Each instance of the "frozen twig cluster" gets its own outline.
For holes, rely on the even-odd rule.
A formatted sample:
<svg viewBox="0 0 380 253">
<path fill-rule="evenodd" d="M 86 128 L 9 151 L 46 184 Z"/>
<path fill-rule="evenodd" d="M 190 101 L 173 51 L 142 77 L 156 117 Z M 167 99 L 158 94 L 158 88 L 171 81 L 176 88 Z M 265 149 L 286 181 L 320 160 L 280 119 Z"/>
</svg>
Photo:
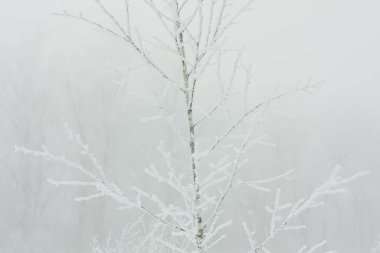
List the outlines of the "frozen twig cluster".
<svg viewBox="0 0 380 253">
<path fill-rule="evenodd" d="M 157 221 L 170 227 L 175 230 L 186 231 L 181 227 L 171 223 L 165 219 L 160 217 L 165 216 L 161 213 L 155 213 L 144 205 L 143 202 L 142 197 L 146 197 L 152 200 L 162 208 L 163 204 L 155 197 L 148 194 L 135 188 L 136 196 L 134 199 L 130 198 L 117 186 L 115 184 L 108 181 L 104 173 L 103 169 L 89 149 L 87 145 L 83 143 L 79 135 L 73 135 L 70 129 L 68 132 L 69 139 L 79 146 L 81 155 L 86 156 L 91 162 L 93 168 L 87 168 L 77 162 L 69 160 L 69 159 L 62 155 L 52 154 L 46 147 L 42 147 L 41 150 L 33 150 L 23 147 L 15 146 L 13 151 L 23 153 L 26 155 L 30 155 L 61 163 L 66 166 L 77 170 L 84 175 L 88 179 L 85 181 L 80 181 L 76 180 L 70 181 L 59 181 L 52 179 L 46 179 L 55 186 L 85 186 L 94 188 L 95 193 L 85 196 L 77 197 L 76 200 L 81 201 L 89 200 L 100 197 L 107 196 L 113 199 L 119 203 L 125 208 L 136 208 L 140 210 L 144 213 L 152 217 Z"/>
<path fill-rule="evenodd" d="M 93 253 L 123 253 L 127 252 L 136 253 L 161 253 L 168 252 L 166 246 L 162 243 L 163 239 L 167 235 L 164 230 L 162 226 L 156 223 L 151 226 L 146 226 L 142 220 L 143 217 L 137 220 L 137 221 L 127 225 L 123 230 L 120 236 L 113 238 L 109 234 L 109 237 L 103 243 L 99 241 L 99 239 L 95 237 L 92 242 L 91 247 Z M 178 242 L 178 247 L 184 246 L 179 243 Z"/>
<path fill-rule="evenodd" d="M 99 29 L 124 42 L 138 54 L 149 68 L 161 77 L 166 87 L 159 92 L 150 90 L 152 96 L 147 99 L 158 108 L 159 114 L 140 119 L 143 123 L 164 120 L 183 145 L 181 151 L 187 159 L 180 165 L 190 173 L 191 177 L 180 174 L 171 152 L 165 149 L 164 141 L 158 144 L 157 150 L 164 162 L 164 168 L 153 161 L 149 167 L 145 169 L 145 173 L 171 188 L 181 201 L 167 203 L 158 196 L 136 186 L 129 189 L 127 194 L 118 186 L 109 180 L 102 166 L 79 135 L 74 134 L 67 126 L 68 137 L 80 150 L 80 154 L 90 161 L 90 169 L 64 156 L 54 154 L 44 147 L 40 151 L 16 146 L 13 151 L 54 161 L 78 171 L 86 179 L 82 180 L 63 181 L 48 179 L 55 186 L 72 186 L 89 187 L 93 189 L 93 194 L 77 197 L 76 201 L 85 201 L 101 197 L 108 197 L 116 201 L 122 209 L 136 208 L 162 227 L 170 231 L 168 236 L 176 240 L 171 240 L 166 237 L 156 237 L 153 245 L 161 245 L 152 251 L 131 249 L 129 243 L 135 241 L 135 237 L 126 236 L 127 244 L 123 241 L 114 248 L 109 244 L 104 248 L 95 243 L 93 249 L 95 253 L 119 253 L 118 249 L 126 247 L 133 252 L 160 252 L 162 247 L 173 252 L 190 252 L 203 253 L 209 251 L 216 245 L 226 239 L 225 230 L 232 224 L 232 220 L 226 220 L 221 216 L 228 194 L 233 188 L 244 185 L 260 191 L 271 192 L 273 182 L 284 179 L 288 181 L 295 170 L 283 172 L 269 178 L 244 181 L 238 178 L 239 171 L 248 161 L 247 154 L 252 146 L 257 144 L 274 145 L 261 138 L 254 138 L 254 127 L 261 123 L 264 114 L 271 105 L 284 97 L 301 92 L 310 92 L 316 84 L 306 83 L 286 92 L 278 92 L 253 103 L 248 97 L 251 81 L 252 67 L 243 65 L 243 49 L 238 50 L 225 48 L 229 28 L 236 24 L 241 14 L 250 10 L 253 0 L 238 1 L 224 0 L 145 0 L 141 1 L 156 17 L 167 35 L 149 41 L 142 37 L 132 21 L 131 11 L 136 3 L 130 0 L 124 0 L 124 9 L 125 21 L 120 21 L 101 0 L 93 1 L 111 23 L 110 27 L 82 15 L 65 11 L 55 14 L 77 20 Z M 309 197 L 287 204 L 281 204 L 281 189 L 276 189 L 273 207 L 266 208 L 271 217 L 267 235 L 258 235 L 243 222 L 243 228 L 247 235 L 250 247 L 249 252 L 269 252 L 270 244 L 280 231 L 302 229 L 303 225 L 291 224 L 295 217 L 309 209 L 323 204 L 323 196 L 344 192 L 343 186 L 358 177 L 368 173 L 363 172 L 347 178 L 341 178 L 338 174 L 340 167 L 336 167 L 328 179 L 313 191 Z M 180 78 L 176 80 L 168 75 L 159 63 L 155 62 L 151 56 L 155 52 L 147 49 L 146 45 L 153 45 L 174 55 L 180 68 Z M 214 138 L 205 139 L 199 132 L 199 128 L 211 121 L 217 113 L 226 115 L 227 121 L 223 130 Z M 180 95 L 183 101 L 185 121 L 177 122 L 173 113 L 166 108 L 164 103 L 173 92 Z M 212 82 L 217 84 L 215 94 L 220 94 L 210 107 L 203 106 L 200 100 L 201 86 L 210 85 L 210 73 L 214 73 Z M 325 241 L 310 247 L 302 246 L 297 253 L 315 253 L 325 245 Z M 237 96 L 242 103 L 241 111 L 231 108 L 232 101 L 236 101 Z M 223 65 L 224 56 L 234 54 L 234 59 L 227 67 Z M 154 236 L 148 232 L 145 238 L 150 241 Z M 178 245 L 176 241 L 187 241 L 184 245 Z"/>
<path fill-rule="evenodd" d="M 361 172 L 346 178 L 341 178 L 339 175 L 340 166 L 336 166 L 326 181 L 316 188 L 314 190 L 307 199 L 301 198 L 293 204 L 292 203 L 280 204 L 281 190 L 277 189 L 275 196 L 275 199 L 273 207 L 266 207 L 266 209 L 271 216 L 270 226 L 269 232 L 265 239 L 260 242 L 256 242 L 253 238 L 250 238 L 251 244 L 251 252 L 258 252 L 263 249 L 265 253 L 270 251 L 266 248 L 267 244 L 274 239 L 277 234 L 282 231 L 291 230 L 304 229 L 305 225 L 291 225 L 292 220 L 299 215 L 309 209 L 321 206 L 325 203 L 321 198 L 324 196 L 341 193 L 346 191 L 344 185 L 359 177 L 367 175 L 370 172 Z M 249 237 L 255 233 L 249 231 L 243 223 L 246 232 Z M 306 245 L 299 250 L 303 253 L 306 249 Z M 312 252 L 317 248 L 313 247 L 308 252 Z"/>
</svg>

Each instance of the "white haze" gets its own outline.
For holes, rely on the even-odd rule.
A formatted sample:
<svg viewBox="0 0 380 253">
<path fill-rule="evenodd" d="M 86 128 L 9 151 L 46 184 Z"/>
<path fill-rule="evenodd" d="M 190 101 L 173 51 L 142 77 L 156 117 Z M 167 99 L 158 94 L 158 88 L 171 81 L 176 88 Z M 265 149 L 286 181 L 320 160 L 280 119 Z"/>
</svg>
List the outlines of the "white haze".
<svg viewBox="0 0 380 253">
<path fill-rule="evenodd" d="M 101 16 L 91 1 L 16 0 L 10 1 L 2 0 L 0 12 L 0 253 L 69 253 L 90 252 L 89 245 L 95 234 L 103 241 L 111 233 L 117 235 L 126 224 L 140 216 L 136 211 L 116 211 L 117 205 L 105 198 L 87 202 L 76 202 L 73 198 L 86 194 L 86 189 L 63 187 L 57 188 L 46 182 L 46 178 L 75 178 L 76 172 L 48 161 L 12 154 L 11 149 L 16 144 L 38 149 L 42 144 L 57 152 L 80 159 L 67 140 L 64 128 L 66 121 L 91 146 L 114 181 L 122 185 L 135 185 L 160 193 L 170 200 L 167 191 L 142 174 L 143 169 L 149 166 L 156 157 L 155 147 L 160 140 L 169 138 L 170 132 L 164 122 L 157 121 L 141 122 L 141 118 L 155 116 L 158 112 L 137 98 L 126 93 L 124 87 L 141 81 L 152 82 L 149 78 L 128 74 L 127 69 L 140 64 L 141 60 L 131 49 L 100 31 L 75 21 L 55 16 L 50 13 L 67 9 L 87 13 L 94 17 Z M 298 232 L 280 237 L 276 251 L 281 252 L 283 244 L 313 244 L 328 238 L 328 247 L 346 253 L 369 253 L 380 233 L 380 158 L 379 154 L 380 132 L 380 28 L 380 2 L 373 0 L 256 0 L 251 12 L 244 14 L 230 34 L 229 44 L 246 48 L 244 61 L 253 63 L 253 86 L 264 93 L 272 90 L 278 85 L 281 90 L 291 89 L 300 82 L 323 82 L 313 94 L 299 94 L 285 99 L 275 104 L 258 131 L 277 145 L 254 147 L 248 168 L 243 171 L 244 175 L 267 175 L 295 168 L 296 176 L 284 190 L 289 199 L 299 197 L 309 192 L 326 178 L 334 165 L 341 164 L 344 177 L 367 169 L 373 173 L 352 183 L 347 193 L 329 198 L 326 205 L 301 216 L 301 220 L 308 226 L 307 233 Z M 266 194 L 253 194 L 248 188 L 231 194 L 227 212 L 239 223 L 251 215 L 246 211 L 266 204 Z M 221 245 L 215 252 L 239 252 L 247 246 L 241 230 L 234 227 L 227 232 L 232 239 Z M 134 14 L 136 20 L 146 20 L 143 26 L 144 36 L 160 34 L 151 23 L 154 18 L 143 10 L 137 9 Z M 175 60 L 164 54 L 156 59 L 170 72 L 177 72 L 171 66 Z M 183 102 L 177 97 L 166 106 L 174 107 Z M 121 1 L 110 0 L 115 10 Z M 177 143 L 173 140 L 167 145 L 175 150 Z M 205 128 L 204 135 L 212 134 Z M 252 94 L 253 98 L 261 94 Z"/>
</svg>

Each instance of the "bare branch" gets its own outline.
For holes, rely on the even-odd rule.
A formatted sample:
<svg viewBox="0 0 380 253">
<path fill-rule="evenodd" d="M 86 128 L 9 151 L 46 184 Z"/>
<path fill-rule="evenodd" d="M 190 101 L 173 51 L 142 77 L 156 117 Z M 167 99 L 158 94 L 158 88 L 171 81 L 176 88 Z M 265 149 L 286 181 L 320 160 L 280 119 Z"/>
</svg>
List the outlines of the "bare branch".
<svg viewBox="0 0 380 253">
<path fill-rule="evenodd" d="M 306 210 L 317 207 L 324 204 L 324 202 L 318 200 L 320 197 L 344 192 L 347 190 L 343 188 L 338 188 L 343 185 L 348 183 L 358 178 L 369 174 L 369 171 L 361 172 L 357 173 L 352 176 L 342 179 L 338 174 L 340 170 L 340 166 L 335 166 L 331 174 L 326 181 L 316 188 L 306 200 L 302 199 L 298 200 L 295 204 L 291 205 L 290 210 L 285 218 L 281 222 L 278 226 L 271 225 L 271 232 L 268 237 L 264 240 L 256 247 L 255 252 L 257 252 L 261 249 L 267 244 L 274 239 L 276 235 L 280 232 L 284 230 L 288 227 L 288 223 Z M 281 209 L 284 209 L 290 207 L 288 204 Z"/>
<path fill-rule="evenodd" d="M 254 113 L 261 108 L 265 106 L 267 106 L 273 102 L 278 100 L 295 92 L 304 91 L 308 89 L 309 88 L 308 86 L 306 87 L 297 88 L 291 91 L 279 94 L 269 98 L 266 100 L 256 105 L 243 114 L 231 127 L 226 130 L 224 134 L 216 140 L 216 142 L 209 147 L 206 151 L 202 153 L 204 157 L 204 155 L 208 154 L 216 149 L 219 144 L 224 140 L 225 140 L 228 135 L 235 129 L 243 123 L 250 115 Z"/>
<path fill-rule="evenodd" d="M 128 36 L 124 36 L 119 34 L 108 28 L 96 22 L 86 18 L 81 15 L 77 16 L 64 11 L 63 13 L 53 13 L 56 15 L 60 16 L 67 17 L 79 20 L 96 27 L 99 28 L 104 31 L 128 43 L 138 54 L 142 56 L 147 63 L 155 70 L 165 79 L 167 80 L 172 87 L 183 92 L 183 89 L 180 87 L 153 62 L 142 49 L 138 47 L 136 43 Z"/>
</svg>

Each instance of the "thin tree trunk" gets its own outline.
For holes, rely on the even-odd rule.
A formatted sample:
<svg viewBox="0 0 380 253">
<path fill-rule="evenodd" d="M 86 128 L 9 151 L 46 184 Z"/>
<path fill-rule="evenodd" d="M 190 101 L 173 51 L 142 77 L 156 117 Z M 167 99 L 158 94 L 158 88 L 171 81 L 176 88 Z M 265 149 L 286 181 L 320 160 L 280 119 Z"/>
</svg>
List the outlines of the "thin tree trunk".
<svg viewBox="0 0 380 253">
<path fill-rule="evenodd" d="M 203 226 L 202 211 L 200 207 L 200 187 L 198 177 L 197 167 L 196 160 L 196 150 L 195 131 L 195 127 L 193 121 L 193 114 L 191 98 L 191 93 L 189 83 L 189 75 L 186 61 L 186 57 L 185 48 L 183 44 L 183 34 L 182 32 L 178 34 L 177 44 L 179 53 L 182 58 L 182 66 L 184 85 L 184 93 L 186 102 L 187 114 L 189 137 L 189 142 L 191 161 L 191 166 L 193 179 L 193 183 L 195 216 L 194 218 L 197 226 L 196 234 L 195 235 L 197 251 L 199 253 L 204 253 L 204 233 Z M 177 22 L 177 28 L 179 28 L 179 24 Z"/>
</svg>

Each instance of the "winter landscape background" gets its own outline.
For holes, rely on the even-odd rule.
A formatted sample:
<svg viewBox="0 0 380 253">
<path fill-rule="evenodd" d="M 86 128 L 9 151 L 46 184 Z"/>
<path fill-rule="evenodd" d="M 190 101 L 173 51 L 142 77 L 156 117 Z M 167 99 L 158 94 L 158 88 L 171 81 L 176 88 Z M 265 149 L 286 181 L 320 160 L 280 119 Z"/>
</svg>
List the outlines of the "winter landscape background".
<svg viewBox="0 0 380 253">
<path fill-rule="evenodd" d="M 3 1 L 0 10 L 0 227 L 0 252 L 13 253 L 65 253 L 90 252 L 90 242 L 96 235 L 102 242 L 111 234 L 118 235 L 123 227 L 141 216 L 137 211 L 120 211 L 112 200 L 101 198 L 86 202 L 76 202 L 73 198 L 87 194 L 86 189 L 78 187 L 57 187 L 47 182 L 45 178 L 73 179 L 78 173 L 53 162 L 12 153 L 12 146 L 17 145 L 38 149 L 43 145 L 56 152 L 77 160 L 81 159 L 67 139 L 64 127 L 65 122 L 87 142 L 104 166 L 108 175 L 121 186 L 135 185 L 159 194 L 169 201 L 173 198 L 166 189 L 145 176 L 143 170 L 157 158 L 156 145 L 163 139 L 176 156 L 179 147 L 164 121 L 141 120 L 157 114 L 157 110 L 126 91 L 128 87 L 139 82 L 153 82 L 140 74 L 142 60 L 133 51 L 120 42 L 98 30 L 76 21 L 52 15 L 64 9 L 82 12 L 102 20 L 102 15 L 91 1 L 14 0 Z M 290 89 L 299 83 L 322 82 L 312 94 L 300 93 L 274 103 L 256 132 L 267 136 L 267 141 L 277 145 L 259 145 L 252 148 L 249 163 L 242 172 L 245 177 L 271 175 L 293 169 L 297 171 L 291 182 L 280 183 L 287 198 L 293 199 L 308 193 L 325 179 L 336 164 L 342 165 L 342 175 L 347 176 L 369 169 L 372 173 L 349 184 L 347 193 L 328 197 L 326 205 L 301 215 L 299 219 L 308 226 L 307 231 L 297 231 L 282 235 L 272 248 L 277 252 L 289 252 L 282 250 L 293 245 L 313 244 L 326 239 L 328 248 L 347 253 L 370 252 L 380 233 L 380 161 L 379 157 L 380 129 L 380 55 L 379 2 L 371 0 L 256 0 L 251 11 L 240 17 L 241 23 L 231 30 L 228 43 L 237 47 L 245 46 L 244 61 L 252 63 L 252 86 L 264 95 L 277 87 L 282 90 Z M 268 195 L 245 187 L 232 191 L 226 210 L 227 215 L 238 223 L 251 217 L 250 209 L 254 210 L 259 223 L 265 221 L 265 211 L 261 207 L 267 205 Z M 226 231 L 230 240 L 221 243 L 213 252 L 242 252 L 249 245 L 240 226 L 233 226 Z M 154 26 L 153 16 L 143 9 L 135 8 L 131 17 L 144 22 L 142 34 L 161 34 Z M 154 59 L 175 76 L 175 60 L 162 53 Z M 174 97 L 165 106 L 175 109 L 182 99 Z M 119 1 L 112 0 L 106 3 L 117 12 Z M 216 117 L 214 123 L 216 129 L 226 123 Z M 213 132 L 203 131 L 212 138 Z"/>
</svg>

